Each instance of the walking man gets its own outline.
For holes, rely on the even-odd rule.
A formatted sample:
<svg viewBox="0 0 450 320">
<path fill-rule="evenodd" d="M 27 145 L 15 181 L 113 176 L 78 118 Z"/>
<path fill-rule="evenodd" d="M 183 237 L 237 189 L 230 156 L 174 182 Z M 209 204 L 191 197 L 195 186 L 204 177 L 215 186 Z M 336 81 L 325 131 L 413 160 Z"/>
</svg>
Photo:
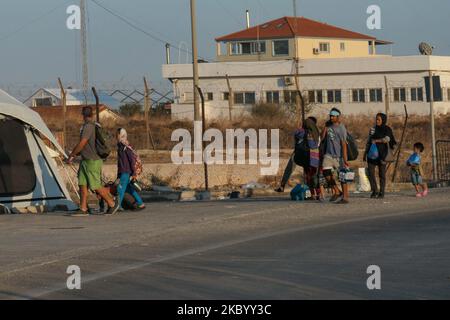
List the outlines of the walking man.
<svg viewBox="0 0 450 320">
<path fill-rule="evenodd" d="M 82 161 L 81 161 L 78 173 L 78 178 L 80 190 L 80 210 L 82 214 L 89 214 L 88 203 L 87 199 L 88 195 L 88 189 L 93 191 L 107 203 L 109 207 L 106 214 L 113 214 L 117 212 L 120 207 L 119 201 L 114 201 L 113 196 L 109 193 L 109 189 L 103 187 L 101 179 L 103 161 L 97 153 L 96 148 L 95 123 L 93 119 L 93 111 L 91 107 L 87 106 L 82 109 L 82 115 L 84 120 L 84 124 L 81 130 L 79 143 L 73 150 L 69 156 L 68 162 L 71 164 L 76 156 L 81 155 Z"/>
<path fill-rule="evenodd" d="M 323 173 L 329 185 L 333 190 L 333 195 L 330 200 L 330 201 L 334 202 L 341 197 L 343 198 L 337 202 L 339 204 L 347 204 L 349 201 L 349 197 L 348 186 L 345 180 L 341 182 L 342 188 L 342 192 L 340 191 L 333 173 L 334 170 L 339 175 L 340 170 L 348 168 L 347 145 L 347 131 L 344 125 L 340 121 L 341 113 L 336 107 L 330 110 L 330 117 L 331 125 L 326 130 L 326 147 L 323 162 Z"/>
</svg>

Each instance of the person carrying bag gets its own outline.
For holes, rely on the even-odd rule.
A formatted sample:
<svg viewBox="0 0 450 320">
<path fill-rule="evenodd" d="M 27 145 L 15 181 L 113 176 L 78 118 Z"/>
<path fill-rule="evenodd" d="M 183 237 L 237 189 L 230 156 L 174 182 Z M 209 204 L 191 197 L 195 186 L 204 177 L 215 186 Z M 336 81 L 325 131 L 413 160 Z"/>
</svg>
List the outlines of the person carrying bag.
<svg viewBox="0 0 450 320">
<path fill-rule="evenodd" d="M 376 116 L 376 125 L 372 128 L 370 130 L 366 146 L 364 157 L 364 161 L 367 161 L 368 165 L 368 175 L 372 191 L 371 198 L 377 198 L 381 199 L 384 198 L 386 182 L 386 168 L 387 162 L 393 161 L 393 149 L 397 143 L 392 130 L 387 124 L 387 116 L 383 113 L 378 113 Z M 376 181 L 375 172 L 377 166 L 380 180 L 380 189 L 379 189 Z"/>
</svg>

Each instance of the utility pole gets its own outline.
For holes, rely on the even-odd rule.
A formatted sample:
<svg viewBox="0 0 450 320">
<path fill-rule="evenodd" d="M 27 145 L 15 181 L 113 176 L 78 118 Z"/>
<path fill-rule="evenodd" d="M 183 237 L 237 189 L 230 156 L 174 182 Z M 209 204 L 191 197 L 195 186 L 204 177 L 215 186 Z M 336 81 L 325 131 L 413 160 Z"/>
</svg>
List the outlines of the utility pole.
<svg viewBox="0 0 450 320">
<path fill-rule="evenodd" d="M 196 18 L 196 0 L 190 0 L 191 18 L 191 22 L 192 44 L 192 49 L 193 71 L 193 87 L 194 109 L 194 121 L 201 121 L 201 117 L 199 99 L 199 95 L 197 89 L 199 86 L 198 62 L 198 52 L 197 41 Z"/>
<path fill-rule="evenodd" d="M 437 178 L 437 157 L 436 142 L 435 129 L 434 108 L 434 94 L 433 77 L 433 73 L 430 69 L 429 74 L 429 84 L 430 82 L 429 89 L 430 93 L 429 94 L 430 100 L 429 98 L 430 106 L 430 118 L 431 128 L 432 148 L 432 156 L 433 178 L 433 182 L 436 182 Z"/>
<path fill-rule="evenodd" d="M 228 89 L 229 94 L 228 95 L 229 114 L 229 119 L 231 122 L 232 118 L 232 111 L 234 99 L 234 94 L 231 86 L 230 81 L 228 74 L 226 74 L 226 78 Z"/>
<path fill-rule="evenodd" d="M 58 84 L 60 88 L 62 105 L 63 117 L 63 140 L 62 142 L 64 150 L 65 150 L 66 146 L 66 114 L 67 110 L 66 103 L 66 93 L 63 86 L 62 82 L 60 78 L 58 78 Z"/>
<path fill-rule="evenodd" d="M 387 78 L 388 77 L 384 76 L 385 86 L 385 113 L 387 117 L 389 117 L 390 107 L 390 97 L 388 83 Z"/>
<path fill-rule="evenodd" d="M 295 72 L 296 98 L 296 104 L 297 124 L 300 128 L 305 119 L 305 105 L 302 94 L 300 89 L 299 72 L 299 61 L 297 37 L 298 31 L 297 7 L 297 0 L 293 0 L 294 24 L 294 46 L 295 54 L 294 52 Z"/>
<path fill-rule="evenodd" d="M 81 22 L 81 37 L 82 69 L 83 82 L 82 86 L 87 104 L 87 99 L 89 87 L 88 64 L 87 36 L 86 21 L 86 4 L 85 0 L 80 0 Z"/>
<path fill-rule="evenodd" d="M 151 136 L 149 121 L 149 116 L 151 107 L 150 98 L 150 91 L 146 77 L 144 77 L 144 114 L 146 126 L 146 148 L 150 150 L 150 143 L 152 144 L 153 150 L 155 150 L 155 146 L 152 135 Z"/>
</svg>

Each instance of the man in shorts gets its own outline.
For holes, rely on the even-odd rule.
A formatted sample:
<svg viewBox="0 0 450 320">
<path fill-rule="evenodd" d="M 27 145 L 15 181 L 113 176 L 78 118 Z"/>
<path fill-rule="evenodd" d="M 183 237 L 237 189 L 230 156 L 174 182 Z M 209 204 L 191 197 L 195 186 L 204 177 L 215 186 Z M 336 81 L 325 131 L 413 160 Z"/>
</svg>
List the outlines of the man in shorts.
<svg viewBox="0 0 450 320">
<path fill-rule="evenodd" d="M 84 124 L 81 130 L 80 137 L 80 141 L 70 154 L 68 162 L 71 164 L 76 156 L 81 155 L 82 160 L 81 161 L 78 173 L 78 178 L 80 190 L 80 214 L 89 214 L 89 210 L 87 201 L 88 195 L 88 189 L 94 192 L 100 197 L 105 200 L 109 207 L 106 214 L 114 214 L 119 210 L 120 205 L 109 192 L 109 190 L 103 186 L 101 178 L 103 161 L 97 153 L 96 148 L 96 138 L 95 134 L 96 130 L 96 125 L 93 119 L 93 111 L 91 107 L 87 106 L 82 109 L 82 115 L 84 119 Z"/>
<path fill-rule="evenodd" d="M 323 167 L 323 173 L 329 185 L 333 190 L 333 195 L 329 201 L 341 204 L 347 204 L 349 200 L 348 184 L 344 181 L 341 181 L 342 189 L 342 193 L 337 185 L 334 173 L 339 174 L 340 170 L 348 168 L 347 155 L 347 131 L 344 125 L 340 122 L 341 112 L 336 107 L 330 110 L 330 117 L 331 125 L 327 128 L 326 135 L 326 149 L 324 155 L 322 167 Z M 337 201 L 341 196 L 343 196 L 341 200 Z"/>
</svg>

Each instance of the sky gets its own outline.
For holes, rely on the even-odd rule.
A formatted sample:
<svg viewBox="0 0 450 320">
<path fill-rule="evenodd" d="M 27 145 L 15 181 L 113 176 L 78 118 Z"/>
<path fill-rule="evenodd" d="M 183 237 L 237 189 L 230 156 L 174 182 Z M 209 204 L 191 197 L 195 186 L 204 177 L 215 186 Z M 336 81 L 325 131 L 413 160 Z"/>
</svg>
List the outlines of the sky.
<svg viewBox="0 0 450 320">
<path fill-rule="evenodd" d="M 140 86 L 144 75 L 148 78 L 152 86 L 161 90 L 170 89 L 170 84 L 161 77 L 161 66 L 165 61 L 164 41 L 185 48 L 191 46 L 189 0 L 94 0 L 100 4 L 136 25 L 144 32 L 137 31 L 90 0 L 86 0 L 88 4 L 89 58 L 89 70 L 90 84 L 101 88 L 115 86 Z M 66 29 L 67 11 L 68 5 L 79 4 L 79 0 L 1 0 L 0 21 L 0 89 L 14 89 L 35 86 L 56 87 L 56 78 L 61 77 L 64 83 L 74 86 L 81 86 L 80 31 Z M 418 55 L 418 43 L 425 41 L 435 46 L 435 55 L 450 55 L 450 20 L 448 16 L 450 9 L 450 0 L 297 0 L 298 15 L 303 16 L 394 42 L 392 55 Z M 212 61 L 215 56 L 215 38 L 245 28 L 245 10 L 250 9 L 252 25 L 293 14 L 293 0 L 197 0 L 197 18 L 200 56 Z M 366 25 L 368 6 L 376 4 L 381 8 L 381 30 L 369 30 Z M 171 54 L 173 63 L 190 61 L 185 53 L 173 48 Z"/>
</svg>

